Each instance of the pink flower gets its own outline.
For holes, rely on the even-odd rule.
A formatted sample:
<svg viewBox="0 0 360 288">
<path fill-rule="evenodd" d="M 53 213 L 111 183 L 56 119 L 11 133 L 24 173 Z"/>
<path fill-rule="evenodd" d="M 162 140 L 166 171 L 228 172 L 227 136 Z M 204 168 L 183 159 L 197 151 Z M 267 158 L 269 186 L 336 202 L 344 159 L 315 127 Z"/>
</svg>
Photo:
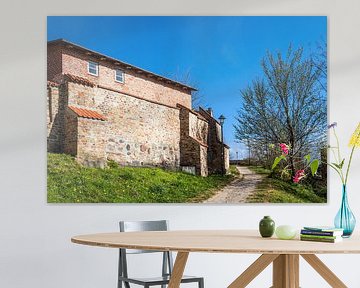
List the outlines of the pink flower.
<svg viewBox="0 0 360 288">
<path fill-rule="evenodd" d="M 295 183 L 299 183 L 301 179 L 305 177 L 305 172 L 302 168 L 301 170 L 296 171 L 295 176 L 293 178 L 293 182 Z"/>
<path fill-rule="evenodd" d="M 289 146 L 284 143 L 281 143 L 279 144 L 281 149 L 283 153 L 283 154 L 288 155 L 289 151 Z"/>
</svg>

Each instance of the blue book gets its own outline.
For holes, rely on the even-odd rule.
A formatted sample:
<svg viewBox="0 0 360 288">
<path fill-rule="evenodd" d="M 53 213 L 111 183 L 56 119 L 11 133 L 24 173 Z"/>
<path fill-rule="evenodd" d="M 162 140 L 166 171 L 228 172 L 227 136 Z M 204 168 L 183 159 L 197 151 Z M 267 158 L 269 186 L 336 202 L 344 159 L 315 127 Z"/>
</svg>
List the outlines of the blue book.
<svg viewBox="0 0 360 288">
<path fill-rule="evenodd" d="M 316 226 L 314 227 L 305 227 L 301 230 L 301 234 L 305 235 L 309 235 L 328 236 L 339 236 L 343 235 L 343 230 L 342 228 L 338 228 L 323 226 Z"/>
</svg>

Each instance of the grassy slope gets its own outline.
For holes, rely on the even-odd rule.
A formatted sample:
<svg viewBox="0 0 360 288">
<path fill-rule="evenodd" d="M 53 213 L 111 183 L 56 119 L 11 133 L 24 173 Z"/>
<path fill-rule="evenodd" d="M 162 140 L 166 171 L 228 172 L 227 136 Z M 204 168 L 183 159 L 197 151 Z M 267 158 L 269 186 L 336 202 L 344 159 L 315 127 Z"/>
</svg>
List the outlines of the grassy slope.
<svg viewBox="0 0 360 288">
<path fill-rule="evenodd" d="M 170 203 L 199 202 L 210 197 L 214 191 L 230 182 L 234 177 L 230 175 L 225 176 L 213 175 L 205 178 L 191 175 L 181 172 L 174 172 L 168 171 L 158 168 L 142 168 L 120 167 L 113 165 L 109 168 L 104 169 L 80 167 L 71 156 L 60 154 L 52 154 L 48 153 L 48 202 L 55 203 Z"/>
<path fill-rule="evenodd" d="M 287 182 L 277 179 L 265 177 L 263 181 L 257 186 L 257 190 L 255 194 L 249 197 L 248 200 L 251 203 L 325 203 L 327 198 L 320 197 L 314 193 L 310 187 L 306 187 L 302 185 Z M 270 171 L 261 167 L 252 166 L 250 169 L 255 172 L 259 174 L 263 174 L 267 176 L 270 174 Z"/>
</svg>

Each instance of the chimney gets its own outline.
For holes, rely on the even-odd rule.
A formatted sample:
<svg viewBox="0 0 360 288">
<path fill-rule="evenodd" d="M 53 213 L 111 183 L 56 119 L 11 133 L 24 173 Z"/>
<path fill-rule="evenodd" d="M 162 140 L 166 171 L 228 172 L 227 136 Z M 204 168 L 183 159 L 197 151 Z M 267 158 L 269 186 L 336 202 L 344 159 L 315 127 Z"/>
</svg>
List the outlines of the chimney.
<svg viewBox="0 0 360 288">
<path fill-rule="evenodd" d="M 213 112 L 212 108 L 208 108 L 207 111 L 213 118 Z"/>
</svg>

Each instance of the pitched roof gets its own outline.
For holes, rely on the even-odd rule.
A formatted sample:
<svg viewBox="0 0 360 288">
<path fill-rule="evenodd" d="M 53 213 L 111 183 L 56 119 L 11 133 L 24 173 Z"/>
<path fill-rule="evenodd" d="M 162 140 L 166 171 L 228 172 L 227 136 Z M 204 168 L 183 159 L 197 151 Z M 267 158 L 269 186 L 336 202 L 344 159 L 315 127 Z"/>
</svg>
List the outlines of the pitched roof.
<svg viewBox="0 0 360 288">
<path fill-rule="evenodd" d="M 72 82 L 83 85 L 92 87 L 96 86 L 94 85 L 96 84 L 87 79 L 79 76 L 77 76 L 70 74 L 64 74 L 65 79 L 71 82 Z"/>
<path fill-rule="evenodd" d="M 85 118 L 96 120 L 106 121 L 106 117 L 101 114 L 93 110 L 82 108 L 71 106 L 67 106 L 76 114 L 80 117 Z"/>
<path fill-rule="evenodd" d="M 76 48 L 79 50 L 81 50 L 87 54 L 97 57 L 102 60 L 107 60 L 121 67 L 126 70 L 130 70 L 142 75 L 145 75 L 159 81 L 164 82 L 183 89 L 193 91 L 197 91 L 197 89 L 185 84 L 154 73 L 127 63 L 106 55 L 100 53 L 89 49 L 79 45 L 73 43 L 64 39 L 55 39 L 57 40 L 47 41 L 48 45 L 52 45 L 61 44 L 66 45 L 71 48 Z"/>
<path fill-rule="evenodd" d="M 179 103 L 178 103 L 175 105 L 179 108 L 185 109 L 186 110 L 191 113 L 195 115 L 200 119 L 207 122 L 209 121 L 198 112 L 183 105 Z"/>
</svg>

